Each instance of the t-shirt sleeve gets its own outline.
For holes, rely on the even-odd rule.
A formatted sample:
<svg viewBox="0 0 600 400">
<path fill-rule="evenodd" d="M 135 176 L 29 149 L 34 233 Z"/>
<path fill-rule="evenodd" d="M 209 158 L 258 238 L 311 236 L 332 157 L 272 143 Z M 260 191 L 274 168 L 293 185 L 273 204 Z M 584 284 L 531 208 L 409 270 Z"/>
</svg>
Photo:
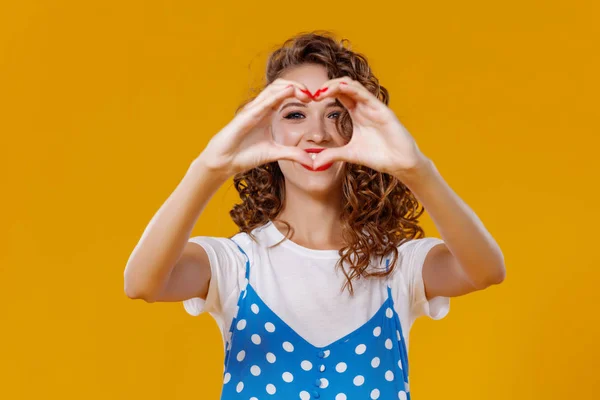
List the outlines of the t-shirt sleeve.
<svg viewBox="0 0 600 400">
<path fill-rule="evenodd" d="M 435 246 L 444 242 L 442 239 L 431 237 L 426 238 L 414 239 L 404 243 L 398 249 L 400 254 L 399 255 L 402 259 L 400 264 L 407 296 L 408 296 L 410 305 L 410 319 L 412 321 L 421 316 L 427 316 L 435 320 L 443 319 L 449 312 L 450 300 L 448 297 L 436 297 L 429 300 L 426 297 L 423 276 L 423 267 L 425 259 L 429 251 Z"/>
<path fill-rule="evenodd" d="M 226 238 L 202 236 L 196 236 L 188 240 L 203 247 L 207 254 L 210 263 L 211 277 L 206 300 L 198 297 L 191 298 L 183 301 L 183 305 L 186 312 L 193 316 L 197 316 L 204 312 L 209 312 L 215 314 L 221 314 L 223 311 L 223 306 L 226 302 L 229 296 L 234 295 L 240 286 L 240 279 L 243 280 L 245 275 L 245 260 L 234 242 Z"/>
</svg>

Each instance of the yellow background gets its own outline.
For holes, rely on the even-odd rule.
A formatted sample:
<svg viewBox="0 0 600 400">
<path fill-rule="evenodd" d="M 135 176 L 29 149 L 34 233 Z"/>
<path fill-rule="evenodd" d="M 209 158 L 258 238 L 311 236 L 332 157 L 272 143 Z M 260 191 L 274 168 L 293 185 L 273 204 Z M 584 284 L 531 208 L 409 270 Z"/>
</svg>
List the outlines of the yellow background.
<svg viewBox="0 0 600 400">
<path fill-rule="evenodd" d="M 507 280 L 500 286 L 452 300 L 450 313 L 444 321 L 418 320 L 411 333 L 411 389 L 415 399 L 600 399 L 598 301 L 599 168 L 598 164 L 599 12 L 593 1 L 472 1 L 335 3 L 319 1 L 286 2 L 118 1 L 4 1 L 0 7 L 0 115 L 2 183 L 0 399 L 217 399 L 221 384 L 222 346 L 216 325 L 208 314 L 195 318 L 186 314 L 181 303 L 147 303 L 128 299 L 123 292 L 123 269 L 146 224 L 182 178 L 188 166 L 215 133 L 231 119 L 235 107 L 246 97 L 250 85 L 259 82 L 267 53 L 293 33 L 325 28 L 351 40 L 354 49 L 367 55 L 377 76 L 391 92 L 391 106 L 455 191 L 476 211 L 503 249 L 507 265 Z M 193 234 L 228 236 L 236 229 L 227 212 L 238 196 L 230 181 L 216 194 L 197 224 Z M 438 236 L 428 216 L 423 222 L 428 236 Z"/>
</svg>

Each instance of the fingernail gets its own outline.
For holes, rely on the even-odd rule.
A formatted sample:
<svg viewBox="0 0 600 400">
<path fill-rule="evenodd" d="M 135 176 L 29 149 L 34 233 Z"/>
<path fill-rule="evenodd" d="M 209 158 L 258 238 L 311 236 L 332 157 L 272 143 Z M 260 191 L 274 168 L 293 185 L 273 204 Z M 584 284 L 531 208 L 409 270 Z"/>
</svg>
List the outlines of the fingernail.
<svg viewBox="0 0 600 400">
<path fill-rule="evenodd" d="M 328 90 L 327 86 L 326 88 L 322 89 L 320 89 L 315 93 L 314 98 L 316 98 L 320 96 L 320 95 Z"/>
</svg>

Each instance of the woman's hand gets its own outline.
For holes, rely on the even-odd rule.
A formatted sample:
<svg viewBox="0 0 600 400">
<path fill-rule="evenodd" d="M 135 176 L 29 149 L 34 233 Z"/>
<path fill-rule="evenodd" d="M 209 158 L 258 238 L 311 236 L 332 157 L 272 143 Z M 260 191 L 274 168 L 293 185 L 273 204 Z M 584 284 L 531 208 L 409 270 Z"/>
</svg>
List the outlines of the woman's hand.
<svg viewBox="0 0 600 400">
<path fill-rule="evenodd" d="M 305 103 L 312 101 L 310 93 L 306 87 L 298 82 L 281 79 L 277 79 L 266 87 L 256 98 L 242 108 L 232 121 L 227 125 L 211 139 L 199 157 L 205 166 L 213 171 L 228 177 L 264 164 L 281 159 L 295 161 L 309 166 L 313 166 L 313 160 L 305 151 L 297 147 L 286 146 L 276 143 L 273 139 L 271 129 L 271 116 L 286 98 L 295 97 Z"/>
<path fill-rule="evenodd" d="M 413 138 L 400 122 L 391 109 L 365 88 L 361 83 L 346 76 L 327 81 L 315 94 L 314 101 L 321 101 L 328 98 L 338 98 L 349 113 L 353 124 L 353 130 L 351 138 L 347 144 L 341 147 L 328 148 L 317 155 L 313 165 L 315 169 L 330 162 L 341 161 L 363 165 L 378 171 L 400 177 L 410 174 L 417 168 L 425 164 L 426 158 L 421 152 Z"/>
</svg>

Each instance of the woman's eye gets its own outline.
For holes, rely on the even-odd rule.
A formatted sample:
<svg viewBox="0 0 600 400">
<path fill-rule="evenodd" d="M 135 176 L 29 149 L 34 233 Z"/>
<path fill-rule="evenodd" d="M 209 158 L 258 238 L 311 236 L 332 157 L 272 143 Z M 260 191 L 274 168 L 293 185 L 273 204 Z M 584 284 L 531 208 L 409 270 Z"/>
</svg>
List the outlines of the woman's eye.
<svg viewBox="0 0 600 400">
<path fill-rule="evenodd" d="M 286 119 L 299 119 L 304 118 L 304 115 L 301 113 L 297 112 L 293 112 L 283 117 Z M 328 115 L 329 118 L 333 116 L 335 116 L 335 118 L 339 118 L 339 117 L 341 114 L 341 112 L 334 112 Z"/>
<path fill-rule="evenodd" d="M 284 117 L 286 119 L 300 119 L 298 118 L 292 117 L 298 115 L 304 117 L 303 114 L 302 114 L 298 112 L 294 112 L 289 114 Z"/>
</svg>

